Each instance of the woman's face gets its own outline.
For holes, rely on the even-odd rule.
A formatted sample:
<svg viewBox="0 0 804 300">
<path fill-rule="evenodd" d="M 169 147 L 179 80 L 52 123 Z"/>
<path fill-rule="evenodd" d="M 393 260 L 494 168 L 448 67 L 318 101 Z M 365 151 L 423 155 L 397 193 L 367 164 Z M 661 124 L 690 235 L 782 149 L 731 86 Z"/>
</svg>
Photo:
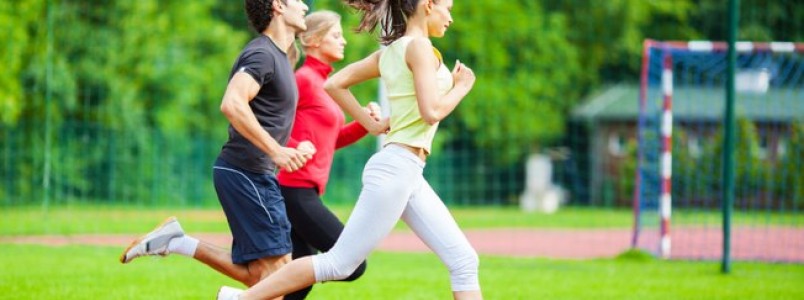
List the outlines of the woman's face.
<svg viewBox="0 0 804 300">
<path fill-rule="evenodd" d="M 341 23 L 335 23 L 321 38 L 319 44 L 319 48 L 322 59 L 326 60 L 330 63 L 339 61 L 344 58 L 344 48 L 347 43 L 343 35 Z"/>
<path fill-rule="evenodd" d="M 422 0 L 425 1 L 430 1 L 429 5 L 432 7 L 428 16 L 428 35 L 435 37 L 443 37 L 447 29 L 453 21 L 451 14 L 451 10 L 453 5 L 453 0 Z"/>
</svg>

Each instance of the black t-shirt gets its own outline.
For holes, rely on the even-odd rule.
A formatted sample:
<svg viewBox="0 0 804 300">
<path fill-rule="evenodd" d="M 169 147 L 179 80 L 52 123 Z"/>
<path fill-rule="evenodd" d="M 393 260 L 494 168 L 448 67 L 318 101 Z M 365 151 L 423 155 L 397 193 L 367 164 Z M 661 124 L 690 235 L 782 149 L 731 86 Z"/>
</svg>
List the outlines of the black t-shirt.
<svg viewBox="0 0 804 300">
<path fill-rule="evenodd" d="M 295 115 L 298 98 L 298 93 L 293 70 L 285 53 L 278 48 L 271 39 L 263 34 L 248 43 L 237 59 L 232 68 L 229 79 L 239 72 L 244 72 L 250 75 L 261 87 L 254 99 L 249 104 L 260 125 L 281 145 L 286 145 L 292 126 Z M 229 139 L 223 146 L 219 157 L 229 163 L 251 172 L 264 174 L 275 172 L 276 166 L 268 155 L 255 146 L 243 136 L 230 124 L 228 129 Z"/>
</svg>

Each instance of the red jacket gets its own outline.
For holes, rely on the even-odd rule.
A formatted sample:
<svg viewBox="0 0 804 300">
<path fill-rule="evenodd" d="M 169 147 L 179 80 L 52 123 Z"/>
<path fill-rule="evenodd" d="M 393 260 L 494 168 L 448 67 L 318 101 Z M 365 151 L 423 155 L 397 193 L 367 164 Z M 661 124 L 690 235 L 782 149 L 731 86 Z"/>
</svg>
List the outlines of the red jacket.
<svg viewBox="0 0 804 300">
<path fill-rule="evenodd" d="M 324 91 L 323 86 L 328 75 L 334 68 L 308 55 L 303 65 L 295 72 L 299 93 L 299 99 L 293 127 L 287 147 L 295 148 L 300 141 L 309 140 L 316 148 L 316 152 L 311 160 L 308 160 L 304 167 L 294 172 L 287 172 L 281 169 L 278 175 L 278 179 L 281 185 L 290 187 L 317 188 L 319 195 L 323 195 L 327 184 L 335 150 L 350 145 L 366 135 L 367 131 L 357 122 L 345 124 L 345 116 L 341 109 L 328 94 Z"/>
</svg>

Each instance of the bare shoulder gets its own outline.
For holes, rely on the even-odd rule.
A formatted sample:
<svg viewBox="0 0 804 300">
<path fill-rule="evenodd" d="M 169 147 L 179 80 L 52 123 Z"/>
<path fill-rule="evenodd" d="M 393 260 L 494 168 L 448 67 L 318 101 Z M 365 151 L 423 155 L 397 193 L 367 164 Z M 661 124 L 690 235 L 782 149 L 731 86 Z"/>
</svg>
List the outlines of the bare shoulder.
<svg viewBox="0 0 804 300">
<path fill-rule="evenodd" d="M 433 46 L 431 40 L 427 38 L 423 37 L 414 37 L 409 43 L 406 50 L 409 51 L 415 49 L 427 50 L 428 52 Z"/>
<path fill-rule="evenodd" d="M 409 66 L 422 63 L 427 64 L 436 64 L 438 63 L 433 53 L 433 47 L 432 43 L 429 39 L 422 37 L 414 37 L 407 46 L 405 55 L 405 59 Z"/>
</svg>

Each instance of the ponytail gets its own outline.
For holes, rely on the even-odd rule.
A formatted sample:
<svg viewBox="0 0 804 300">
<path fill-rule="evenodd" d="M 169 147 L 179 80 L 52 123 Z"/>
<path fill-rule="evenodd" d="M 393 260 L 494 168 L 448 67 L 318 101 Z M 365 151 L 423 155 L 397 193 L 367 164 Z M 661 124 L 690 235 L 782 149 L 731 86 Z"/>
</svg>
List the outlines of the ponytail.
<svg viewBox="0 0 804 300">
<path fill-rule="evenodd" d="M 404 35 L 407 27 L 407 18 L 414 13 L 419 0 L 343 0 L 346 4 L 363 13 L 360 24 L 355 31 L 360 32 L 373 32 L 379 23 L 381 29 L 380 40 L 382 44 L 387 45 Z"/>
</svg>

